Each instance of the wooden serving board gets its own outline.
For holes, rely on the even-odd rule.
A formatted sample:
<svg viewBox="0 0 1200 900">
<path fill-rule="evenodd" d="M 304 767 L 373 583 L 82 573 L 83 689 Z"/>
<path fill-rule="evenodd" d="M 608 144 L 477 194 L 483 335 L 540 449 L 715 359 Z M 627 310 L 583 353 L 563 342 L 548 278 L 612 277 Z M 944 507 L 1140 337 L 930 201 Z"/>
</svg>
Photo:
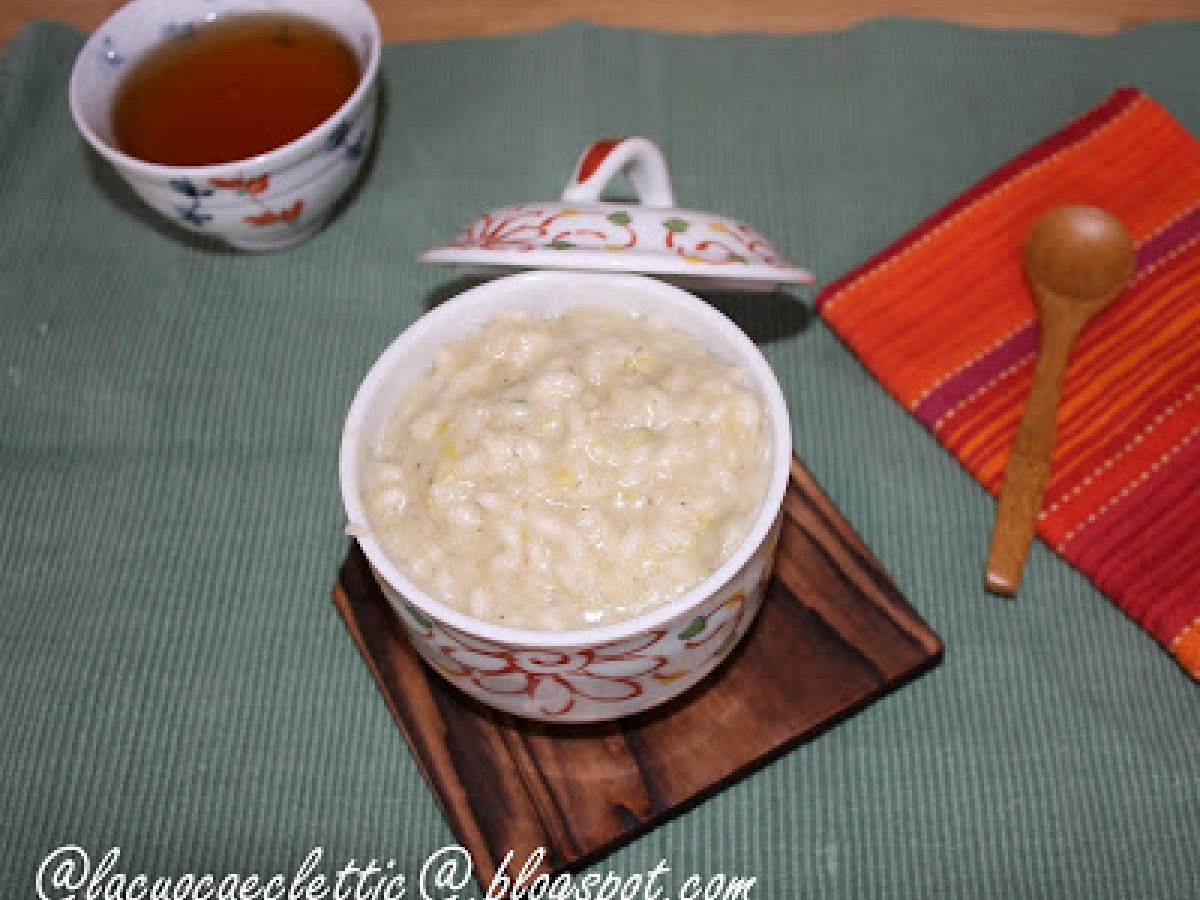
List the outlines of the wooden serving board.
<svg viewBox="0 0 1200 900">
<path fill-rule="evenodd" d="M 526 721 L 487 708 L 458 691 L 421 661 L 373 580 L 363 553 L 353 544 L 343 566 L 333 597 L 459 842 L 471 853 L 477 878 L 486 887 L 511 850 L 510 878 L 538 848 L 545 848 L 544 872 L 579 869 L 664 819 L 714 793 L 939 661 L 943 646 L 800 463 L 794 461 L 775 573 L 759 618 L 739 649 L 707 680 L 663 708 L 612 724 L 550 725 Z"/>
</svg>

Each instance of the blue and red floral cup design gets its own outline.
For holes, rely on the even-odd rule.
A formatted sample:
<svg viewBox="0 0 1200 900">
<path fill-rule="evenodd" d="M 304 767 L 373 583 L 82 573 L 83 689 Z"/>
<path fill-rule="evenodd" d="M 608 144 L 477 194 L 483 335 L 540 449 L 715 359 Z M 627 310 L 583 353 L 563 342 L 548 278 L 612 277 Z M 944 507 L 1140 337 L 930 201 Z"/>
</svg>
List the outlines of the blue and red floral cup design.
<svg viewBox="0 0 1200 900">
<path fill-rule="evenodd" d="M 145 204 L 178 226 L 246 251 L 276 249 L 299 243 L 316 233 L 359 175 L 376 128 L 378 72 L 381 44 L 378 22 L 365 0 L 283 0 L 272 9 L 311 17 L 337 30 L 358 53 L 363 73 L 356 90 L 341 108 L 315 129 L 288 144 L 251 159 L 210 166 L 171 166 L 149 163 L 124 154 L 114 143 L 109 115 L 116 89 L 132 64 L 146 51 L 187 34 L 194 25 L 214 15 L 231 15 L 262 10 L 254 0 L 132 0 L 92 33 L 77 57 L 70 82 L 69 99 L 76 127 L 95 151 L 111 163 Z"/>
</svg>

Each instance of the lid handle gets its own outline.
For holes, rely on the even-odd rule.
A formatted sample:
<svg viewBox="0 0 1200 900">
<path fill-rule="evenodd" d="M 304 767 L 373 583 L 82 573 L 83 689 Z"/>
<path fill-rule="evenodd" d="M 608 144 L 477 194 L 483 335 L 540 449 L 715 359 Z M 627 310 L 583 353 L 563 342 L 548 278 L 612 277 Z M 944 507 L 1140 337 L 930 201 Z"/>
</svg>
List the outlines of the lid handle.
<svg viewBox="0 0 1200 900">
<path fill-rule="evenodd" d="M 632 136 L 616 139 L 605 139 L 594 142 L 580 156 L 569 182 L 562 192 L 561 199 L 568 202 L 598 202 L 603 190 L 618 172 L 624 173 L 637 192 L 640 203 L 646 206 L 668 208 L 676 206 L 666 162 L 658 147 L 646 138 Z"/>
</svg>

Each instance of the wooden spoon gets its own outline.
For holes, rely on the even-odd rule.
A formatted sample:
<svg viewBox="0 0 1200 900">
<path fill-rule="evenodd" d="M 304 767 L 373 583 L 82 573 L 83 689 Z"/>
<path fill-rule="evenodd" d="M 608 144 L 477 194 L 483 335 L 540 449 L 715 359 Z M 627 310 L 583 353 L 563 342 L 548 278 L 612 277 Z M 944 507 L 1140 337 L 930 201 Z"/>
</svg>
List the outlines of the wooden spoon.
<svg viewBox="0 0 1200 900">
<path fill-rule="evenodd" d="M 1134 271 L 1135 244 L 1121 221 L 1103 210 L 1085 206 L 1065 206 L 1052 209 L 1033 224 L 1026 241 L 1023 256 L 1024 269 L 1034 297 L 1039 325 L 1039 351 L 1026 406 L 1010 452 L 998 504 L 989 551 L 985 581 L 988 590 L 1006 596 L 1014 596 L 1034 536 L 1052 461 L 1058 408 L 1065 370 L 1073 343 L 1086 324 L 1121 293 Z"/>
</svg>

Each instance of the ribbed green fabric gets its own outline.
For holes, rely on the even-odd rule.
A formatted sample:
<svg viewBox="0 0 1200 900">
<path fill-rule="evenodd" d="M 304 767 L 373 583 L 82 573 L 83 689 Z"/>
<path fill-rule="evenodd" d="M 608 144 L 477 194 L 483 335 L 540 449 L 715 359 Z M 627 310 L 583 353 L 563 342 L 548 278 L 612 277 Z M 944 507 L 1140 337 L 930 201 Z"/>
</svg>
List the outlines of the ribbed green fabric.
<svg viewBox="0 0 1200 900">
<path fill-rule="evenodd" d="M 677 37 L 575 26 L 514 38 L 389 46 L 384 55 L 386 107 L 380 143 L 362 191 L 330 229 L 296 250 L 256 258 L 202 247 L 156 224 L 74 135 L 66 106 L 66 77 L 82 36 L 60 25 L 34 24 L 0 53 L 0 664 L 5 692 L 0 714 L 0 894 L 35 897 L 34 873 L 54 848 L 77 843 L 96 859 L 118 845 L 124 873 L 293 873 L 314 845 L 324 847 L 324 871 L 376 857 L 411 873 L 452 837 L 328 598 L 346 547 L 335 470 L 341 418 L 365 369 L 396 333 L 462 282 L 416 261 L 418 252 L 492 205 L 556 197 L 579 151 L 595 137 L 644 133 L 664 148 L 681 205 L 727 212 L 754 224 L 824 282 L 864 259 L 998 164 L 1127 82 L 1144 89 L 1200 134 L 1200 26 L 1161 24 L 1103 40 L 887 20 L 834 35 Z M 613 855 L 598 868 L 632 875 L 667 860 L 673 889 L 690 873 L 754 876 L 756 898 L 1186 898 L 1200 894 L 1200 695 L 1171 659 L 1064 563 L 1037 546 L 1017 603 L 985 597 L 979 583 L 993 503 L 881 389 L 811 312 L 809 291 L 766 297 L 713 297 L 763 345 L 791 401 L 798 453 L 948 646 L 941 667 Z"/>
</svg>

